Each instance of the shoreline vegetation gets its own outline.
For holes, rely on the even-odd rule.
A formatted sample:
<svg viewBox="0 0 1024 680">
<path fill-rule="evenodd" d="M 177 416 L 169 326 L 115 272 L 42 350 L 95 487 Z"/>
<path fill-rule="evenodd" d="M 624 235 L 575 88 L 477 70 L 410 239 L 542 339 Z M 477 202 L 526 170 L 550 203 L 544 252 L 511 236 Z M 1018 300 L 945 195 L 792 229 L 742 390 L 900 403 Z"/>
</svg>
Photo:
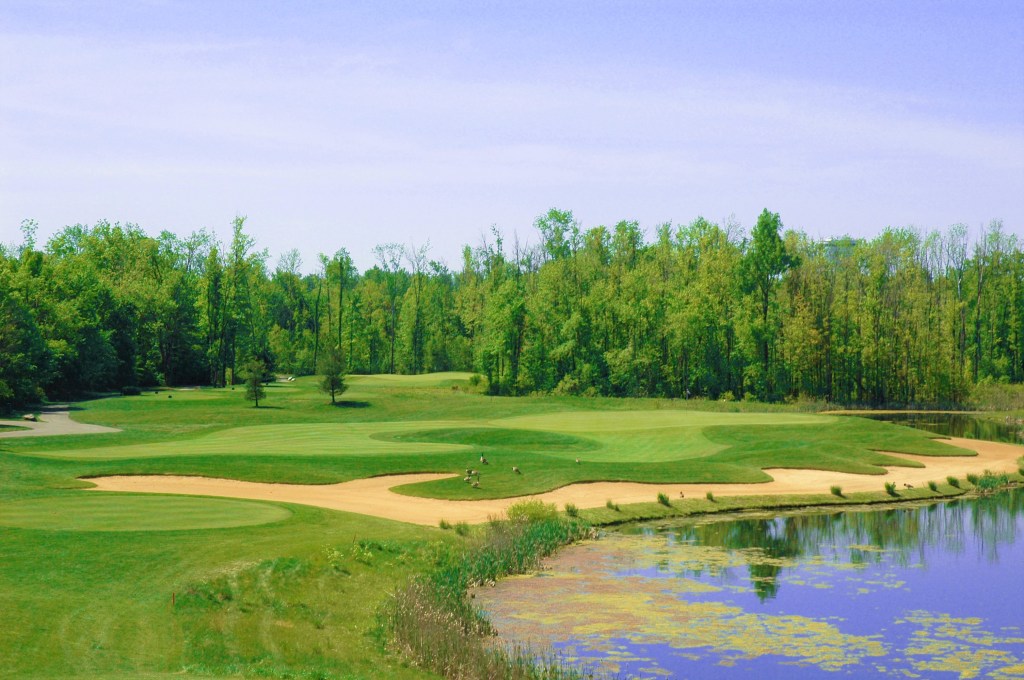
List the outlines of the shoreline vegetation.
<svg viewBox="0 0 1024 680">
<path fill-rule="evenodd" d="M 379 611 L 377 632 L 383 644 L 415 664 L 447 678 L 466 680 L 572 680 L 596 677 L 590 669 L 578 668 L 554 655 L 529 648 L 492 642 L 488 639 L 497 634 L 482 611 L 473 605 L 472 589 L 487 586 L 504 577 L 529 573 L 540 568 L 542 560 L 555 552 L 581 540 L 598 538 L 595 528 L 661 519 L 679 519 L 715 515 L 724 520 L 750 515 L 798 510 L 855 510 L 897 507 L 914 502 L 943 502 L 1024 486 L 1024 457 L 1016 475 L 968 475 L 973 480 L 943 485 L 943 489 L 906 489 L 896 495 L 885 492 L 852 494 L 838 499 L 824 495 L 706 499 L 682 503 L 660 498 L 652 504 L 609 505 L 607 510 L 576 511 L 568 507 L 560 514 L 553 505 L 534 500 L 521 501 L 508 510 L 508 520 L 494 520 L 481 527 L 461 552 L 446 553 L 428 573 L 417 576 L 387 599 Z M 442 529 L 452 526 L 442 522 Z"/>
</svg>

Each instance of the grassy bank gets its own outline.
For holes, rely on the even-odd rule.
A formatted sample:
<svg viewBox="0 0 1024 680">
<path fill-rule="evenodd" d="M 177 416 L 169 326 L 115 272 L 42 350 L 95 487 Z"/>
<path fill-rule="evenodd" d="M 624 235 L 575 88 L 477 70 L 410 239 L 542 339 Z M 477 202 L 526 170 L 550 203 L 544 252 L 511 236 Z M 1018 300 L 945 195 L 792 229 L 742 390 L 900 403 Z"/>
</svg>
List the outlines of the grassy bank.
<svg viewBox="0 0 1024 680">
<path fill-rule="evenodd" d="M 555 659 L 545 660 L 529 650 L 514 649 L 488 644 L 486 637 L 494 632 L 473 604 L 467 590 L 509 575 L 524 573 L 537 567 L 541 559 L 560 547 L 589 535 L 589 527 L 577 519 L 557 517 L 554 507 L 535 502 L 525 502 L 509 509 L 511 520 L 493 522 L 479 530 L 478 536 L 462 551 L 445 555 L 431 571 L 415 578 L 386 601 L 380 613 L 379 630 L 385 644 L 415 664 L 447 678 L 501 680 L 578 678 L 583 676 Z"/>
</svg>

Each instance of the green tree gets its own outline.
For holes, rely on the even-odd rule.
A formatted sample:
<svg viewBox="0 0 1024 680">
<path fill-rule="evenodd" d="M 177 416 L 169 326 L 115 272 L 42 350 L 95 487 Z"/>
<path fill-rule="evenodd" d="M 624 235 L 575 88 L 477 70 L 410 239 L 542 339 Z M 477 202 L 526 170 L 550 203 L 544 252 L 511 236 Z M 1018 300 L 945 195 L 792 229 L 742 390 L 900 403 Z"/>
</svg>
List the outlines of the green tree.
<svg viewBox="0 0 1024 680">
<path fill-rule="evenodd" d="M 774 383 L 772 372 L 771 356 L 776 334 L 775 329 L 770 322 L 770 316 L 775 298 L 775 291 L 784 273 L 794 265 L 794 261 L 787 252 L 780 234 L 782 223 L 778 213 L 772 213 L 764 209 L 758 219 L 751 236 L 751 243 L 744 258 L 743 267 L 745 282 L 755 301 L 757 316 L 752 326 L 752 336 L 757 348 L 757 353 L 760 365 L 759 370 L 753 373 L 755 391 L 759 398 L 765 399 L 773 397 Z"/>
<path fill-rule="evenodd" d="M 324 361 L 322 361 L 322 375 L 319 384 L 320 391 L 331 395 L 331 404 L 336 404 L 336 396 L 343 394 L 347 389 L 340 351 L 336 349 L 327 353 Z"/>
<path fill-rule="evenodd" d="M 255 407 L 259 409 L 259 400 L 266 397 L 266 393 L 264 384 L 266 369 L 264 362 L 258 359 L 253 359 L 245 364 L 245 376 L 246 399 L 255 403 Z"/>
</svg>

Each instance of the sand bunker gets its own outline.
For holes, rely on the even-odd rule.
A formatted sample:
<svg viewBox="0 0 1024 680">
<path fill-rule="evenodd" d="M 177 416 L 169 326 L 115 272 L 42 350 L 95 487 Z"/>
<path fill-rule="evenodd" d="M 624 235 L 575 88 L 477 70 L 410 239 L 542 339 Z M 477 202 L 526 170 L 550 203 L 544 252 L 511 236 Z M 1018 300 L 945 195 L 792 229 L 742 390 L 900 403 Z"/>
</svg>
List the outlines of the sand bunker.
<svg viewBox="0 0 1024 680">
<path fill-rule="evenodd" d="M 404 474 L 370 478 L 329 485 L 306 485 L 244 482 L 225 479 L 173 476 L 114 476 L 89 479 L 97 490 L 202 495 L 276 501 L 309 505 L 369 515 L 417 524 L 436 526 L 441 519 L 477 523 L 501 514 L 520 498 L 468 501 L 453 501 L 405 496 L 391 491 L 393 487 L 454 476 L 443 474 Z M 976 452 L 977 456 L 936 457 L 894 453 L 888 454 L 923 463 L 924 468 L 889 468 L 887 475 L 868 475 L 810 470 L 768 469 L 774 481 L 757 484 L 658 484 L 623 482 L 602 482 L 575 484 L 531 497 L 561 506 L 570 502 L 582 508 L 603 506 L 609 498 L 618 503 L 652 502 L 660 491 L 678 499 L 680 495 L 703 497 L 708 490 L 721 497 L 739 496 L 828 493 L 830 485 L 840 485 L 844 492 L 880 491 L 886 481 L 923 487 L 929 480 L 942 481 L 949 475 L 961 477 L 970 472 L 1008 472 L 1017 470 L 1017 459 L 1024 455 L 1024 447 L 1008 444 L 949 437 L 949 444 Z"/>
<path fill-rule="evenodd" d="M 0 425 L 11 425 L 30 429 L 7 432 L 0 432 L 0 438 L 65 435 L 91 434 L 120 432 L 119 428 L 114 428 L 98 425 L 82 423 L 70 419 L 70 411 L 68 405 L 54 405 L 41 409 L 38 421 L 12 420 L 0 420 Z"/>
</svg>

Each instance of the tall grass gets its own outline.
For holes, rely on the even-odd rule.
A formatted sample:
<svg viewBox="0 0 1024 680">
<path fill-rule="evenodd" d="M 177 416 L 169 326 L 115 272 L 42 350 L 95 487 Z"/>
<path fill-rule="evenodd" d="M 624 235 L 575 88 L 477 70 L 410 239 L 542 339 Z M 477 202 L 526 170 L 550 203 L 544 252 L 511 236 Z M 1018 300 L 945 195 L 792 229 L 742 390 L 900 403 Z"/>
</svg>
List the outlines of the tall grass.
<svg viewBox="0 0 1024 680">
<path fill-rule="evenodd" d="M 898 495 L 896 488 L 896 482 L 885 482 L 884 487 L 887 494 L 894 497 Z"/>
<path fill-rule="evenodd" d="M 379 613 L 378 630 L 386 644 L 417 665 L 447 678 L 520 680 L 545 678 L 558 679 L 583 677 L 580 673 L 551 658 L 542 658 L 522 648 L 506 649 L 486 642 L 485 637 L 493 633 L 490 623 L 470 601 L 467 592 L 469 588 L 490 583 L 501 577 L 524 572 L 537 566 L 540 560 L 559 547 L 588 535 L 590 529 L 580 521 L 541 513 L 532 507 L 523 512 L 510 511 L 509 515 L 521 517 L 519 521 L 491 522 L 482 538 L 462 552 L 443 554 L 434 570 L 411 581 L 389 598 Z"/>
</svg>

